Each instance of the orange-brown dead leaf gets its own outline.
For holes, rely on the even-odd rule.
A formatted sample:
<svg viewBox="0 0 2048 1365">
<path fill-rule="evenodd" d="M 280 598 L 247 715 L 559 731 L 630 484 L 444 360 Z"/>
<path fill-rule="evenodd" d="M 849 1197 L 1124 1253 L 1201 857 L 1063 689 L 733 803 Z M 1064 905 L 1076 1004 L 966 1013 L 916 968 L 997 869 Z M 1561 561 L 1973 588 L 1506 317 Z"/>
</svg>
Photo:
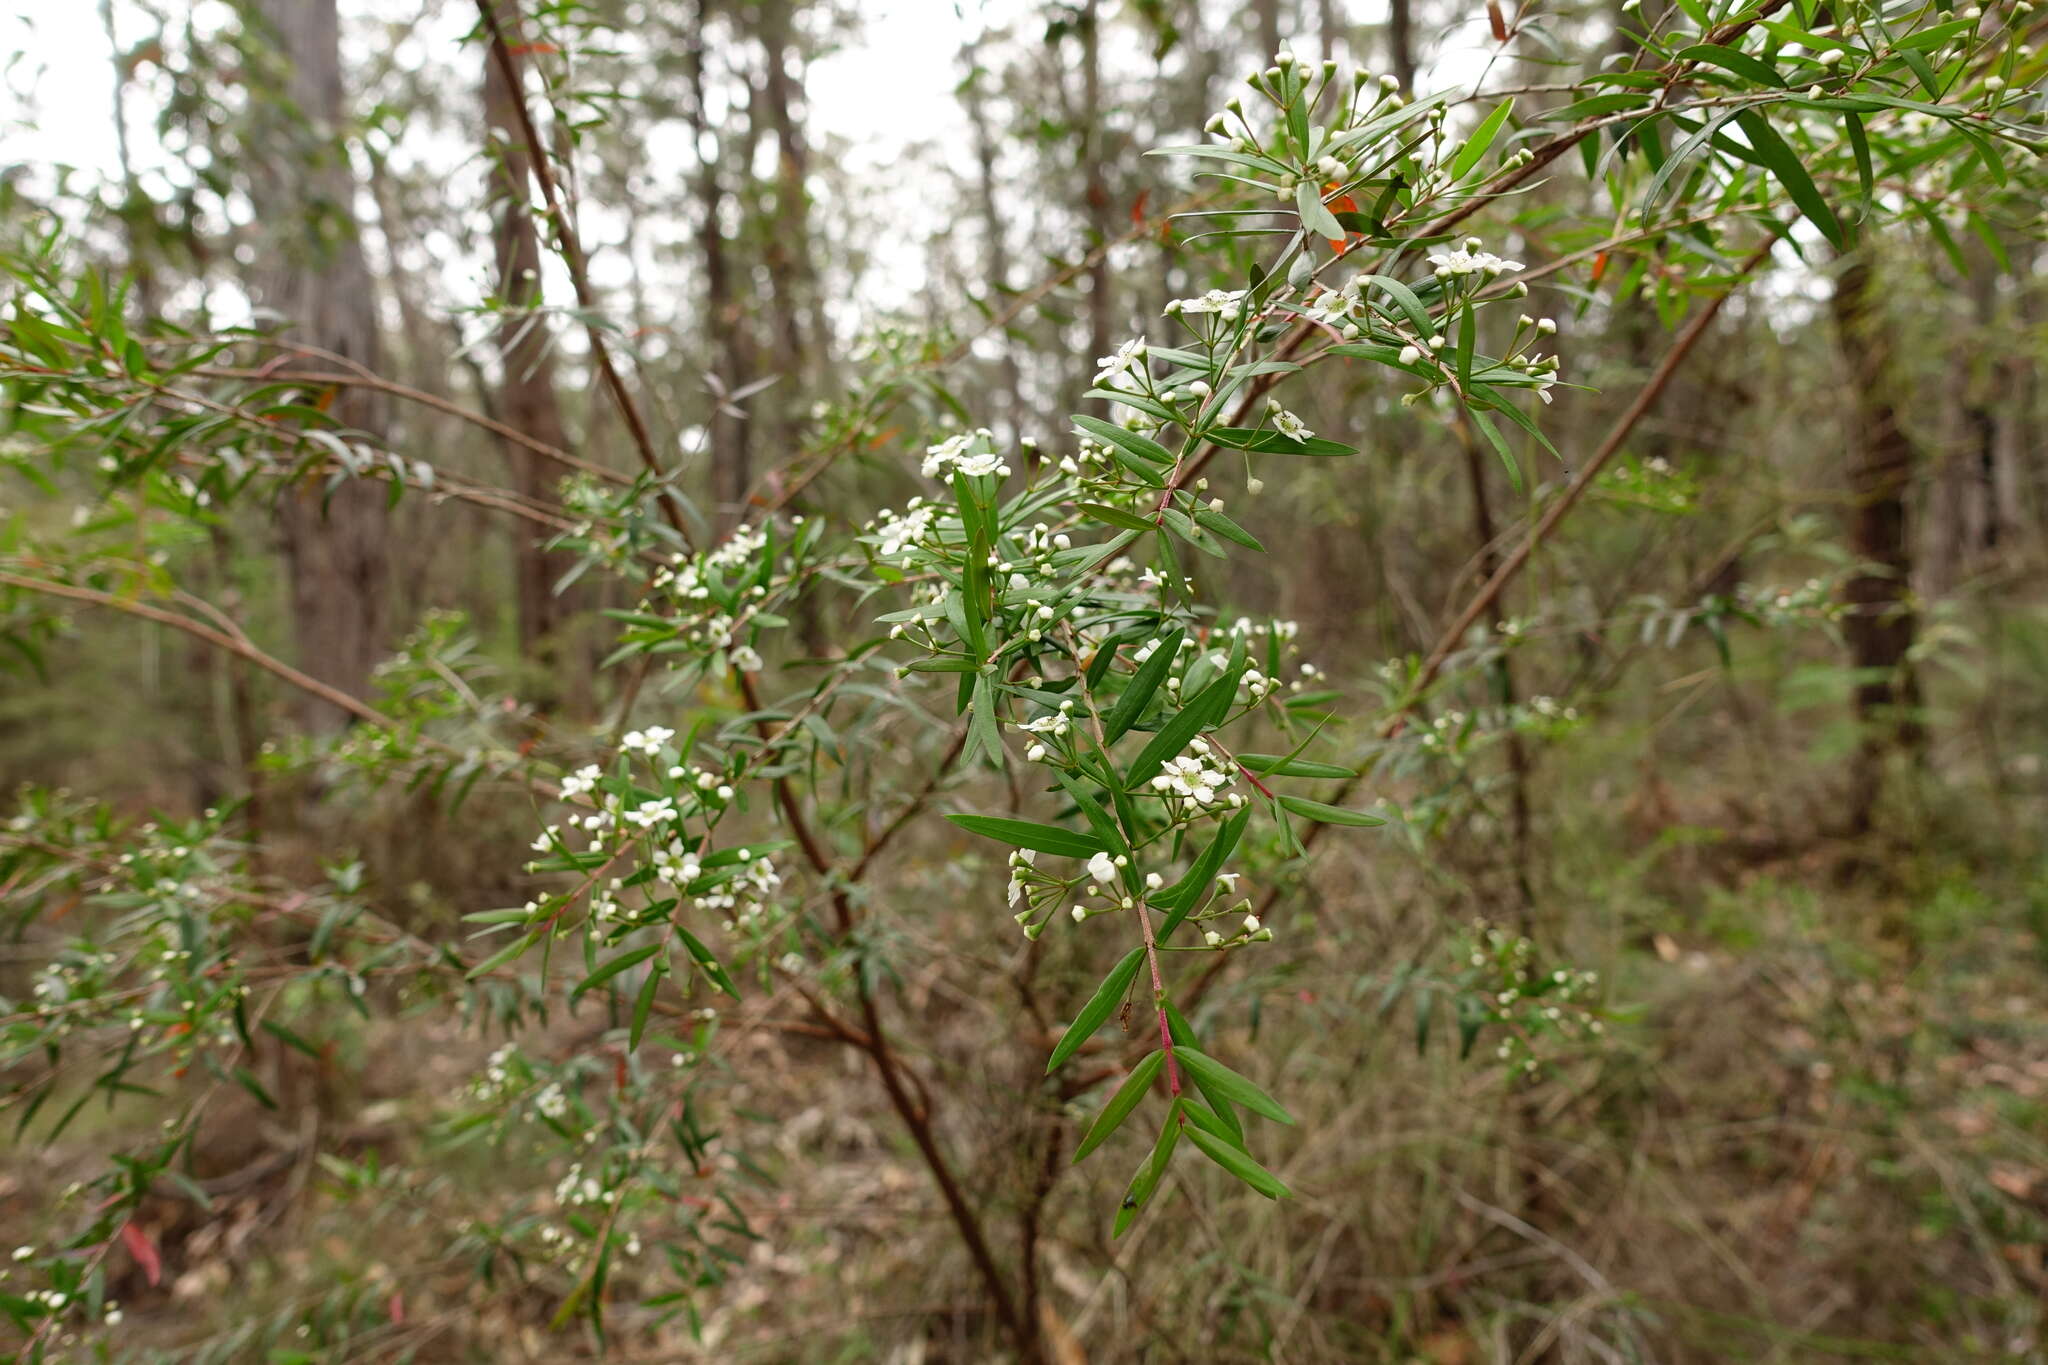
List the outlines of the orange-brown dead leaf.
<svg viewBox="0 0 2048 1365">
<path fill-rule="evenodd" d="M 122 1225 L 119 1235 L 124 1246 L 143 1272 L 149 1285 L 153 1287 L 159 1284 L 161 1279 L 161 1258 L 149 1236 L 131 1219 Z"/>
<path fill-rule="evenodd" d="M 1345 194 L 1325 201 L 1333 213 L 1360 213 L 1359 206 L 1352 196 Z M 1360 239 L 1363 234 L 1353 232 L 1342 239 L 1332 239 L 1329 243 L 1333 251 L 1343 252 L 1349 243 Z M 1323 191 L 1326 196 L 1336 191 L 1339 187 L 1335 182 L 1325 183 Z"/>
</svg>

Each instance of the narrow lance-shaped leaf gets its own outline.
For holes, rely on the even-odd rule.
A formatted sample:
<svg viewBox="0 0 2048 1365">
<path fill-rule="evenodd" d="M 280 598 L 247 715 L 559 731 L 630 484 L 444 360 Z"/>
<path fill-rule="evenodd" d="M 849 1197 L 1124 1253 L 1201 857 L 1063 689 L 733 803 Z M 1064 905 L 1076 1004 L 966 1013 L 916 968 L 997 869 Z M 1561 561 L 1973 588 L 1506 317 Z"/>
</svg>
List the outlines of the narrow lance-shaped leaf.
<svg viewBox="0 0 2048 1365">
<path fill-rule="evenodd" d="M 1158 773 L 1167 760 L 1179 754 L 1202 729 L 1222 719 L 1236 693 L 1243 665 L 1241 640 L 1235 648 L 1232 664 L 1224 674 L 1206 687 L 1153 736 L 1126 774 L 1126 787 L 1135 789 Z"/>
<path fill-rule="evenodd" d="M 1449 176 L 1453 182 L 1461 180 L 1478 165 L 1492 145 L 1511 113 L 1514 102 L 1510 99 L 1499 106 L 1484 120 L 1454 158 Z"/>
<path fill-rule="evenodd" d="M 1113 1237 L 1120 1237 L 1148 1202 L 1158 1187 L 1185 1126 L 1180 1122 L 1181 1102 L 1177 1100 L 1169 1109 L 1164 1125 L 1152 1151 L 1141 1165 L 1126 1191 L 1113 1225 Z"/>
<path fill-rule="evenodd" d="M 1294 796 L 1281 796 L 1278 801 L 1284 809 L 1308 819 L 1321 823 L 1354 827 L 1374 827 L 1386 824 L 1385 818 Z"/>
<path fill-rule="evenodd" d="M 1166 1054 L 1162 1049 L 1147 1055 L 1132 1071 L 1105 1107 L 1078 1146 L 1073 1157 L 1074 1164 L 1080 1162 L 1119 1128 L 1141 1102 L 1163 1065 Z"/>
<path fill-rule="evenodd" d="M 1103 719 L 1103 743 L 1112 743 L 1126 733 L 1142 714 L 1145 707 L 1162 684 L 1176 658 L 1184 632 L 1176 627 L 1161 636 L 1153 651 L 1139 667 L 1117 702 Z"/>
<path fill-rule="evenodd" d="M 1057 1069 L 1108 1019 L 1135 978 L 1144 957 L 1144 948 L 1140 946 L 1131 950 L 1104 979 L 1095 993 L 1072 1022 L 1054 1049 L 1046 1068 L 1048 1074 Z"/>
<path fill-rule="evenodd" d="M 1210 1159 L 1262 1195 L 1275 1200 L 1292 1196 L 1289 1188 L 1240 1149 L 1197 1126 L 1186 1129 L 1186 1136 Z"/>
<path fill-rule="evenodd" d="M 1085 858 L 1106 848 L 1095 836 L 1061 827 L 1002 817 L 950 813 L 946 818 L 969 831 L 1013 846 L 1064 856 Z"/>
<path fill-rule="evenodd" d="M 1176 1059 L 1204 1084 L 1234 1103 L 1282 1124 L 1291 1124 L 1295 1121 L 1285 1109 L 1247 1078 L 1205 1054 L 1189 1048 L 1176 1048 Z"/>
<path fill-rule="evenodd" d="M 645 961 L 660 951 L 661 945 L 657 943 L 644 945 L 620 954 L 601 964 L 581 981 L 571 992 L 572 1000 L 639 963 Z"/>
<path fill-rule="evenodd" d="M 1838 250 L 1847 245 L 1841 225 L 1805 168 L 1787 143 L 1758 111 L 1745 108 L 1735 119 L 1754 150 L 1762 157 L 1798 207 Z"/>
</svg>

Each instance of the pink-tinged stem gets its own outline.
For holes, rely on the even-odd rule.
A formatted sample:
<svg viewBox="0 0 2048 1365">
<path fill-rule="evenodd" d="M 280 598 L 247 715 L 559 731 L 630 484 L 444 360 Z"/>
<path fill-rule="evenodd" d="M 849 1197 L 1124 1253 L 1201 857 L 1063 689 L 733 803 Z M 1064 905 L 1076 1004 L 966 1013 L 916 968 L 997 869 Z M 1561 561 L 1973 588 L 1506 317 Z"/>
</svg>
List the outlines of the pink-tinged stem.
<svg viewBox="0 0 2048 1365">
<path fill-rule="evenodd" d="M 1165 1056 L 1170 1092 L 1177 1099 L 1181 1093 L 1181 1084 L 1168 1019 L 1163 979 L 1148 905 L 1141 900 L 1134 909 L 1140 922 L 1154 996 L 1162 1050 Z"/>
</svg>

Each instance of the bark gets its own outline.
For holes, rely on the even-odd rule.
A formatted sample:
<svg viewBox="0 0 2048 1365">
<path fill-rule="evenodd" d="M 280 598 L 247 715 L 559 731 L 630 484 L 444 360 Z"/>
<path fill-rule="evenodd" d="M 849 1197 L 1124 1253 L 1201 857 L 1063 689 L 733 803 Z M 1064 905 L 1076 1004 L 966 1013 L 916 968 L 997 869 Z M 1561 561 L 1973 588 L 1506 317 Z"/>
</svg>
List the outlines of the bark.
<svg viewBox="0 0 2048 1365">
<path fill-rule="evenodd" d="M 1848 260 L 1838 277 L 1832 301 L 1834 327 L 1848 373 L 1849 449 L 1845 480 L 1849 503 L 1849 547 L 1864 566 L 1844 589 L 1849 612 L 1844 628 L 1852 664 L 1858 672 L 1854 707 L 1865 726 L 1851 814 L 1851 827 L 1860 832 L 1871 826 L 1886 755 L 1896 748 L 1917 749 L 1923 737 L 1915 715 L 1921 698 L 1908 656 L 1917 630 L 1909 589 L 1912 567 L 1906 503 L 1917 457 L 1894 402 L 1898 389 L 1889 330 L 1875 273 L 1867 259 Z"/>
<path fill-rule="evenodd" d="M 794 449 L 800 406 L 799 385 L 814 373 L 822 343 L 822 319 L 818 316 L 809 217 L 809 150 L 796 110 L 801 85 L 789 70 L 799 53 L 793 32 L 791 0 L 764 0 L 760 12 L 760 36 L 767 57 L 763 94 L 777 152 L 776 213 L 768 234 L 766 255 L 777 307 L 773 354 L 780 390 L 769 409 L 776 414 L 777 448 L 785 452 Z"/>
<path fill-rule="evenodd" d="M 962 103 L 970 124 L 977 167 L 976 196 L 983 227 L 980 289 L 992 314 L 1007 306 L 1009 294 L 1008 277 L 1009 243 L 1005 219 L 998 205 L 996 170 L 997 144 L 982 83 L 988 74 L 981 65 L 978 43 L 965 51 L 969 75 L 962 88 Z M 1006 328 L 990 333 L 990 340 L 999 350 L 1000 394 L 993 397 L 1006 415 L 1007 437 L 1013 444 L 1024 436 L 1021 372 Z"/>
<path fill-rule="evenodd" d="M 516 118 L 515 90 L 489 52 L 485 53 L 484 100 L 490 147 L 494 162 L 492 193 L 496 203 L 494 231 L 498 297 L 504 309 L 497 337 L 502 374 L 497 402 L 502 421 L 536 439 L 561 449 L 569 444 L 556 390 L 551 333 L 543 309 L 540 242 L 533 209 L 530 159 Z M 534 535 L 516 532 L 515 591 L 521 657 L 540 663 L 546 676 L 552 677 L 558 665 L 559 607 L 552 590 L 553 570 Z M 517 489 L 528 498 L 550 503 L 553 473 L 546 459 L 527 449 L 508 445 L 505 451 Z"/>
<path fill-rule="evenodd" d="M 742 334 L 743 315 L 734 295 L 734 268 L 723 224 L 727 198 L 720 173 L 721 147 L 713 142 L 705 91 L 707 28 L 712 12 L 712 0 L 699 0 L 687 65 L 691 94 L 689 120 L 701 161 L 697 179 L 699 223 L 698 236 L 704 274 L 704 309 L 713 356 L 709 378 L 714 406 L 708 421 L 710 442 L 712 499 L 719 506 L 721 527 L 734 525 L 742 514 L 751 476 L 748 426 L 743 413 L 729 397 L 748 382 L 748 349 Z"/>
<path fill-rule="evenodd" d="M 1413 93 L 1417 69 L 1411 0 L 1389 0 L 1388 36 L 1389 60 L 1394 75 L 1404 96 Z"/>
<path fill-rule="evenodd" d="M 1258 49 L 1255 55 L 1257 63 L 1262 67 L 1270 63 L 1280 47 L 1283 39 L 1281 24 L 1280 0 L 1256 0 L 1255 9 Z"/>
<path fill-rule="evenodd" d="M 1090 252 L 1096 251 L 1114 235 L 1110 219 L 1110 195 L 1106 177 L 1100 51 L 1100 0 L 1088 0 L 1081 22 L 1083 57 L 1082 159 Z M 1090 268 L 1089 315 L 1090 347 L 1087 358 L 1091 366 L 1096 358 L 1109 354 L 1113 346 L 1111 279 L 1107 255 L 1101 253 Z"/>
<path fill-rule="evenodd" d="M 1530 758 L 1523 736 L 1510 728 L 1505 738 L 1509 778 L 1509 826 L 1511 869 L 1518 901 L 1517 931 L 1526 934 L 1532 932 L 1531 916 L 1533 904 L 1530 780 Z M 1489 461 L 1469 423 L 1461 422 L 1458 429 L 1465 460 L 1478 572 L 1481 582 L 1489 581 L 1500 566 L 1499 534 L 1490 501 L 1487 473 Z M 1512 654 L 1503 654 L 1493 668 L 1496 699 L 1503 707 L 1513 708 L 1518 698 Z M 1497 630 L 1504 618 L 1504 609 L 1498 596 L 1489 605 L 1485 618 Z"/>
<path fill-rule="evenodd" d="M 335 0 L 259 0 L 255 11 L 277 48 L 288 122 L 262 127 L 260 169 L 252 179 L 258 217 L 276 236 L 265 256 L 275 264 L 252 282 L 264 306 L 286 319 L 283 336 L 336 353 L 374 371 L 381 363 L 372 283 L 352 215 L 356 184 L 339 132 L 345 111 Z M 363 697 L 386 640 L 388 511 L 383 484 L 349 478 L 329 492 L 317 478 L 286 490 L 279 500 L 278 519 L 288 566 L 298 653 L 305 672 L 352 696 Z M 389 405 L 368 389 L 353 388 L 314 396 L 343 428 L 377 432 L 385 426 Z M 335 729 L 346 723 L 346 712 L 316 699 L 303 699 L 304 720 L 315 729 Z"/>
</svg>

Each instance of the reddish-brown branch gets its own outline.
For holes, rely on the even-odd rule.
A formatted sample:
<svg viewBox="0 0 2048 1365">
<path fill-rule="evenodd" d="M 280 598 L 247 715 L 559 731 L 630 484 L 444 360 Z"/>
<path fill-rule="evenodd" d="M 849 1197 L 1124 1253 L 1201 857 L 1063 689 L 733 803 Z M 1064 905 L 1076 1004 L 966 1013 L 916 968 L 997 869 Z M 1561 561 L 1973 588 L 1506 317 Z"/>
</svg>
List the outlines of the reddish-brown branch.
<svg viewBox="0 0 2048 1365">
<path fill-rule="evenodd" d="M 579 306 L 586 316 L 585 329 L 593 360 L 624 421 L 646 471 L 659 482 L 667 477 L 645 422 L 612 359 L 595 317 L 596 299 L 589 282 L 586 257 L 570 219 L 547 149 L 534 123 L 495 0 L 478 0 L 478 7 L 494 59 L 509 90 L 510 104 L 528 151 L 532 173 L 541 188 L 544 205 Z M 656 490 L 666 520 L 687 548 L 692 540 L 672 497 L 664 490 Z M 516 10 L 508 18 L 516 34 L 518 20 Z"/>
</svg>

